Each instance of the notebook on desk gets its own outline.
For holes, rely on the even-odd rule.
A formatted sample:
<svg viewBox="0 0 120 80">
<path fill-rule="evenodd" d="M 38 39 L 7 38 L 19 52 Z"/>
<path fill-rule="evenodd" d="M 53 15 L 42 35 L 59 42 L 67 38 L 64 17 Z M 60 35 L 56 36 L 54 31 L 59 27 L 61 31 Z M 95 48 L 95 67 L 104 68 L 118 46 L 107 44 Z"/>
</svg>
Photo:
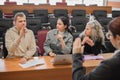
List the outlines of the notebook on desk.
<svg viewBox="0 0 120 80">
<path fill-rule="evenodd" d="M 84 60 L 104 60 L 104 57 L 101 55 L 84 55 Z"/>
<path fill-rule="evenodd" d="M 72 55 L 56 55 L 51 61 L 52 64 L 54 65 L 58 65 L 62 64 L 66 65 L 67 64 L 71 64 L 72 62 Z"/>
</svg>

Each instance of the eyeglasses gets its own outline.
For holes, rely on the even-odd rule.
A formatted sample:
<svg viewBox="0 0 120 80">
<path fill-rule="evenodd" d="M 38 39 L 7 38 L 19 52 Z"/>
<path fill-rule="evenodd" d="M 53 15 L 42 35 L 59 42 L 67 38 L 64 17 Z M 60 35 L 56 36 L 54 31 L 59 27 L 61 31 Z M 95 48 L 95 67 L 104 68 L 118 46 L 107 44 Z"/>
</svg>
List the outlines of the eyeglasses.
<svg viewBox="0 0 120 80">
<path fill-rule="evenodd" d="M 106 38 L 109 39 L 111 38 L 109 37 L 113 35 L 112 34 L 108 32 L 106 34 Z"/>
</svg>

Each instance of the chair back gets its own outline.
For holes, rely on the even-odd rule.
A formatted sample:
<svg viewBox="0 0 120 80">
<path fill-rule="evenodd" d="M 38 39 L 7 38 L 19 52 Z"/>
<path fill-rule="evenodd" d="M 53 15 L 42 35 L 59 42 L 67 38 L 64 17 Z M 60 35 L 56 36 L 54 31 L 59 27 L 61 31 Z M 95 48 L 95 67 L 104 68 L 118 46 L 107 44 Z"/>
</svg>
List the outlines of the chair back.
<svg viewBox="0 0 120 80">
<path fill-rule="evenodd" d="M 37 31 L 40 30 L 41 30 L 41 19 L 39 18 L 27 18 L 27 28 L 32 30 L 35 36 L 36 34 L 37 36 Z"/>
<path fill-rule="evenodd" d="M 117 10 L 115 11 L 116 10 L 112 11 L 112 16 L 113 18 L 118 17 L 120 16 L 120 11 Z"/>
<path fill-rule="evenodd" d="M 86 17 L 86 11 L 84 10 L 75 9 L 71 11 L 73 12 L 70 14 L 74 17 Z"/>
<path fill-rule="evenodd" d="M 0 10 L 0 18 L 3 18 L 3 12 L 4 11 Z"/>
<path fill-rule="evenodd" d="M 102 26 L 104 32 L 108 32 L 108 27 L 107 27 L 109 23 L 112 19 L 113 18 L 107 18 L 103 17 L 105 18 L 99 18 L 98 20 Z"/>
<path fill-rule="evenodd" d="M 104 17 L 107 17 L 107 11 L 105 10 L 95 10 L 94 9 L 93 14 L 96 19 Z"/>
<path fill-rule="evenodd" d="M 45 43 L 47 32 L 50 30 L 39 30 L 37 33 L 38 36 L 37 37 L 38 42 L 37 40 L 37 46 L 39 47 L 40 55 L 42 55 L 43 56 L 45 52 L 43 46 L 44 48 L 44 41 Z"/>
<path fill-rule="evenodd" d="M 56 5 L 59 6 L 67 6 L 67 3 L 65 2 L 56 2 Z"/>
<path fill-rule="evenodd" d="M 51 29 L 55 29 L 56 27 L 58 18 L 50 18 L 49 20 Z"/>
<path fill-rule="evenodd" d="M 54 9 L 54 16 L 57 17 L 63 16 L 68 17 L 68 10 L 66 9 Z"/>
<path fill-rule="evenodd" d="M 5 32 L 3 35 L 3 57 L 6 58 L 8 54 L 7 47 L 6 49 L 5 42 Z"/>
<path fill-rule="evenodd" d="M 82 17 L 74 17 L 72 18 L 71 19 L 71 25 L 74 26 L 75 26 L 76 30 L 76 32 L 82 32 L 85 28 L 86 25 L 88 21 L 88 18 Z"/>
<path fill-rule="evenodd" d="M 6 2 L 8 1 L 4 2 L 4 5 L 17 5 L 17 2 Z"/>
</svg>

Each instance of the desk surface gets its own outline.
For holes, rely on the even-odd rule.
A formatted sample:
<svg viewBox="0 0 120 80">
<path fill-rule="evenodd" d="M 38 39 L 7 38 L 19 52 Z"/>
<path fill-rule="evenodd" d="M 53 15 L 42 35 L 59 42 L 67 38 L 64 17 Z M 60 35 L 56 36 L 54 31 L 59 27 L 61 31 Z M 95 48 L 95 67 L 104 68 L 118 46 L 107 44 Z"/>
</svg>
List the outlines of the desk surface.
<svg viewBox="0 0 120 80">
<path fill-rule="evenodd" d="M 43 56 L 45 57 L 41 57 L 39 58 L 44 58 L 45 62 L 46 63 L 38 66 L 36 66 L 29 68 L 22 68 L 22 67 L 18 65 L 19 58 L 9 59 L 1 59 L 0 62 L 0 80 L 17 80 L 15 79 L 20 80 L 35 80 L 33 79 L 39 80 L 37 79 L 42 80 L 62 80 L 60 79 L 65 80 L 72 80 L 72 66 L 70 65 L 58 65 L 56 66 L 52 65 L 50 61 L 52 58 L 48 56 Z M 86 60 L 83 65 L 86 67 L 87 71 L 88 72 L 94 68 L 95 67 L 99 65 L 99 63 L 103 60 Z M 108 58 L 112 57 L 112 54 L 110 53 L 108 54 L 103 54 L 104 58 Z"/>
</svg>

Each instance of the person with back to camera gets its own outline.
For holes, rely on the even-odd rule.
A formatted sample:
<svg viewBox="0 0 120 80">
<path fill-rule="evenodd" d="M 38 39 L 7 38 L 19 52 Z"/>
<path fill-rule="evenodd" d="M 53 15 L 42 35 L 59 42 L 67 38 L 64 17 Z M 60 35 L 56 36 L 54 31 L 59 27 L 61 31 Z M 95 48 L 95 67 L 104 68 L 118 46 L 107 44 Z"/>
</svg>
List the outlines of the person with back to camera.
<svg viewBox="0 0 120 80">
<path fill-rule="evenodd" d="M 58 18 L 56 27 L 57 29 L 50 30 L 47 34 L 45 43 L 44 44 L 45 55 L 54 56 L 57 54 L 61 54 L 59 55 L 64 54 L 70 54 L 72 49 L 73 40 L 73 36 L 72 36 L 68 27 L 69 27 L 69 19 L 66 17 L 62 17 L 64 16 Z"/>
<path fill-rule="evenodd" d="M 85 68 L 83 66 L 83 54 L 84 46 L 82 46 L 82 43 L 80 38 L 76 38 L 75 42 L 73 44 L 73 59 L 72 72 L 72 76 L 73 80 L 120 80 L 120 17 L 117 17 L 115 18 L 109 23 L 108 28 L 108 32 L 106 36 L 110 39 L 110 41 L 115 48 L 117 49 L 114 53 L 113 57 L 109 59 L 105 60 L 100 63 L 100 65 L 99 65 L 90 72 L 86 74 L 85 73 Z"/>
<path fill-rule="evenodd" d="M 7 31 L 5 37 L 5 45 L 8 51 L 8 55 L 7 58 L 11 58 L 20 57 L 21 59 L 20 58 L 20 63 L 26 63 L 27 61 L 27 59 L 31 58 L 34 54 L 36 51 L 36 44 L 34 35 L 32 31 L 26 28 L 26 17 L 24 13 L 20 12 L 19 12 L 14 16 L 13 25 L 14 23 L 14 27 L 13 27 L 8 30 Z"/>
<path fill-rule="evenodd" d="M 105 50 L 105 39 L 104 34 L 102 30 L 102 26 L 100 24 L 97 20 L 93 20 L 89 21 L 86 25 L 86 26 L 85 30 L 81 33 L 80 32 L 80 37 L 82 41 L 82 45 L 86 46 L 84 48 L 84 52 L 85 56 L 87 54 L 92 54 L 96 55 L 100 53 L 101 53 L 102 50 Z"/>
</svg>

